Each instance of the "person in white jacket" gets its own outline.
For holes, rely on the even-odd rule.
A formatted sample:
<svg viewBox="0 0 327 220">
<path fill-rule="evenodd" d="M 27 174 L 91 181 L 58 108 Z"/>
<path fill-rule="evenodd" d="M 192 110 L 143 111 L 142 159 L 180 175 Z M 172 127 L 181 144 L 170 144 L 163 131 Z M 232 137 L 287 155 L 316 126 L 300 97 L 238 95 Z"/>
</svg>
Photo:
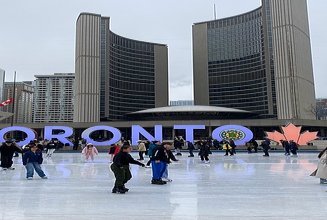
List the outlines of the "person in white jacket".
<svg viewBox="0 0 327 220">
<path fill-rule="evenodd" d="M 146 151 L 146 147 L 144 142 L 140 141 L 139 140 L 138 149 L 139 154 L 139 158 L 138 160 L 142 161 L 144 160 L 144 156 L 143 156 Z"/>
<path fill-rule="evenodd" d="M 98 155 L 98 151 L 96 147 L 90 143 L 86 145 L 87 146 L 83 148 L 82 153 L 84 156 L 86 161 L 88 161 L 90 158 L 92 162 L 93 160 L 94 162 L 94 156 Z"/>
</svg>

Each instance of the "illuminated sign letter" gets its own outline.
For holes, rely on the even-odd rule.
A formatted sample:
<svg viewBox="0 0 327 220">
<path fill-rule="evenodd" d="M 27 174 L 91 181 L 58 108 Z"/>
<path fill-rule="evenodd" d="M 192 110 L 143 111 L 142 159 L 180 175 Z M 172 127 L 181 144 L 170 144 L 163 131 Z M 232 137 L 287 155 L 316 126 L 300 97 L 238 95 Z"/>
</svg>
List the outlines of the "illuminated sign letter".
<svg viewBox="0 0 327 220">
<path fill-rule="evenodd" d="M 4 135 L 9 132 L 14 131 L 19 131 L 24 132 L 27 136 L 24 141 L 17 142 L 17 145 L 21 147 L 28 144 L 28 143 L 36 138 L 36 136 L 35 131 L 29 128 L 17 126 L 11 126 L 13 127 L 8 127 L 1 129 L 0 134 L 0 142 L 5 142 Z"/>
<path fill-rule="evenodd" d="M 251 130 L 243 126 L 237 125 L 224 125 L 226 126 L 222 126 L 215 129 L 212 134 L 213 139 L 217 139 L 218 141 L 227 140 L 232 140 L 234 141 L 236 145 L 244 145 L 252 139 L 253 139 L 253 134 Z"/>
<path fill-rule="evenodd" d="M 116 128 L 109 126 L 96 126 L 86 129 L 82 134 L 82 138 L 86 140 L 87 143 L 90 143 L 97 146 L 109 146 L 118 142 L 121 140 L 121 135 L 122 137 L 120 130 L 119 130 Z M 112 139 L 108 141 L 98 142 L 90 138 L 91 132 L 92 133 L 100 130 L 105 130 L 110 132 L 113 134 L 113 138 Z"/>
<path fill-rule="evenodd" d="M 132 128 L 132 145 L 137 145 L 137 143 L 140 137 L 140 134 L 148 140 L 151 141 L 158 141 L 162 142 L 162 125 L 155 125 L 154 132 L 154 136 L 153 136 L 142 127 L 139 125 L 133 125 Z"/>
<path fill-rule="evenodd" d="M 201 130 L 205 129 L 205 125 L 174 125 L 174 129 L 177 130 L 182 129 L 180 130 L 185 129 L 186 133 L 186 141 L 193 142 L 194 142 L 194 130 L 196 129 Z"/>
<path fill-rule="evenodd" d="M 66 146 L 69 145 L 69 146 L 73 146 L 73 143 L 67 138 L 73 135 L 73 130 L 71 127 L 61 126 L 45 126 L 44 131 L 44 139 L 49 140 L 54 139 L 58 139 L 58 141 L 62 143 Z M 55 130 L 57 130 L 64 131 L 57 134 L 53 134 L 54 129 Z"/>
</svg>

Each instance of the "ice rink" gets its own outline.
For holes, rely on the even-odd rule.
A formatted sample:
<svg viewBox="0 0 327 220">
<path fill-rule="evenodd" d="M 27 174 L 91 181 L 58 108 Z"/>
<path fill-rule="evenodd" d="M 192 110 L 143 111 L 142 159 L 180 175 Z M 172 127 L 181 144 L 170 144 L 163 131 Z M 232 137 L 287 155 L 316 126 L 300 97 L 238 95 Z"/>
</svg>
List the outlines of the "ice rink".
<svg viewBox="0 0 327 220">
<path fill-rule="evenodd" d="M 0 171 L 0 220 L 60 220 L 64 219 L 75 220 L 121 219 L 125 220 L 138 219 L 146 220 L 159 219 L 179 219 L 183 220 L 204 219 L 225 219 L 229 220 L 252 219 L 291 219 L 302 220 L 322 219 L 327 220 L 327 186 L 321 186 L 318 179 L 309 176 L 311 172 L 315 170 L 317 162 L 317 154 L 300 154 L 298 158 L 286 158 L 280 153 L 273 153 L 270 158 L 264 158 L 261 153 L 248 155 L 244 153 L 238 154 L 234 157 L 224 157 L 219 152 L 212 155 L 210 164 L 202 164 L 198 158 L 188 158 L 185 152 L 180 161 L 169 166 L 169 174 L 173 182 L 163 186 L 150 185 L 151 169 L 136 166 L 132 166 L 133 179 L 126 185 L 131 191 L 124 195 L 111 193 L 114 180 L 112 174 L 109 170 L 107 154 L 100 154 L 93 163 L 85 163 L 81 161 L 81 155 L 76 153 L 55 153 L 51 160 L 45 160 L 43 167 L 49 179 L 44 181 L 35 175 L 33 182 L 25 179 L 25 169 L 21 164 L 21 158 L 15 160 L 16 171 Z"/>
</svg>

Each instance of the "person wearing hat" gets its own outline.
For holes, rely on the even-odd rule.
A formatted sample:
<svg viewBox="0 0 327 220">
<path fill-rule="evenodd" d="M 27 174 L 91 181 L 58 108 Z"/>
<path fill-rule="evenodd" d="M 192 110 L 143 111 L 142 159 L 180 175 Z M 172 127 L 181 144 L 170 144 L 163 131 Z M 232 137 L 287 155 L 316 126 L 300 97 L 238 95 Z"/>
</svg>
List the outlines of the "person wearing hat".
<svg viewBox="0 0 327 220">
<path fill-rule="evenodd" d="M 22 152 L 22 151 L 12 140 L 8 140 L 0 146 L 1 160 L 1 166 L 3 170 L 7 170 L 7 169 L 12 170 L 16 169 L 12 167 L 13 163 L 13 156 L 15 152 L 23 153 Z"/>
<path fill-rule="evenodd" d="M 23 154 L 24 154 L 30 150 L 32 146 L 35 146 L 36 145 L 34 141 L 30 141 L 28 144 L 23 146 L 22 149 Z"/>
</svg>

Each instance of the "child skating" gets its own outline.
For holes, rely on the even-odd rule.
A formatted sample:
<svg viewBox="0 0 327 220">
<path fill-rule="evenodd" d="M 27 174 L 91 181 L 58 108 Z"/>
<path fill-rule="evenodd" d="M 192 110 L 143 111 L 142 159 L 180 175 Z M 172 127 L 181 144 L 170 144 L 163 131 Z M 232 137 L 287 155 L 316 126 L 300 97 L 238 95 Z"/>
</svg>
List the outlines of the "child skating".
<svg viewBox="0 0 327 220">
<path fill-rule="evenodd" d="M 90 158 L 93 163 L 94 159 L 94 156 L 98 155 L 98 151 L 96 147 L 93 145 L 89 143 L 86 147 L 84 147 L 83 151 L 82 149 L 82 154 L 84 155 L 86 163 L 88 161 L 89 161 Z"/>
<path fill-rule="evenodd" d="M 131 150 L 132 150 L 131 146 L 127 145 L 123 145 L 120 152 L 113 158 L 113 162 L 111 166 L 111 169 L 114 174 L 115 178 L 116 178 L 114 188 L 112 189 L 112 193 L 118 193 L 123 194 L 129 191 L 130 190 L 125 187 L 125 185 L 132 177 L 132 175 L 130 171 L 130 164 L 135 164 L 144 167 L 146 166 L 144 164 L 139 162 L 139 161 L 134 160 L 130 154 Z"/>
</svg>

